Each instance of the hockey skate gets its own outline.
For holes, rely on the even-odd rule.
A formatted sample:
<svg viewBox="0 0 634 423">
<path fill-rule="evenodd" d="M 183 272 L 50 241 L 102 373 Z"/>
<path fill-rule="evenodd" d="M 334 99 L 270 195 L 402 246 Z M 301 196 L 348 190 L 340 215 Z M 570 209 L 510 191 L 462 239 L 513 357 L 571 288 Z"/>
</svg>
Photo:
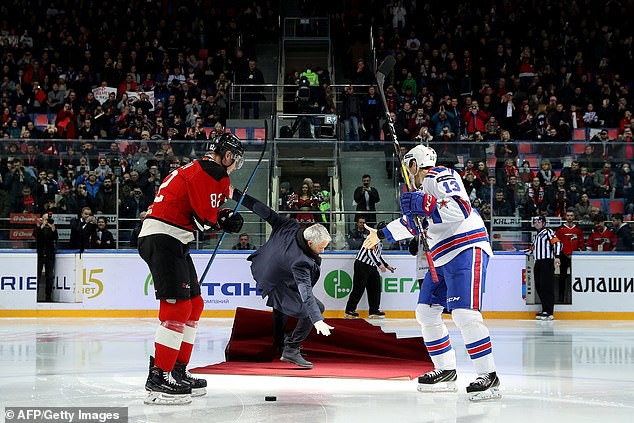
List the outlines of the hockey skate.
<svg viewBox="0 0 634 423">
<path fill-rule="evenodd" d="M 456 383 L 457 375 L 455 370 L 446 370 L 436 369 L 418 377 L 418 383 L 417 390 L 420 392 L 456 392 L 457 390 Z"/>
<path fill-rule="evenodd" d="M 176 381 L 190 386 L 192 391 L 190 396 L 195 397 L 204 396 L 206 393 L 207 381 L 204 379 L 196 378 L 186 369 L 186 365 L 182 363 L 176 363 L 172 371 L 172 375 Z"/>
<path fill-rule="evenodd" d="M 171 372 L 164 371 L 158 367 L 154 365 L 154 358 L 150 356 L 150 365 L 149 374 L 145 386 L 146 391 L 148 391 L 147 395 L 144 401 L 145 404 L 154 405 L 185 405 L 191 403 L 191 396 L 192 390 L 190 386 L 176 381 L 172 376 Z"/>
<path fill-rule="evenodd" d="M 500 382 L 495 371 L 477 377 L 475 381 L 470 384 L 466 389 L 470 401 L 480 401 L 500 399 L 501 395 L 499 392 L 499 388 Z"/>
</svg>

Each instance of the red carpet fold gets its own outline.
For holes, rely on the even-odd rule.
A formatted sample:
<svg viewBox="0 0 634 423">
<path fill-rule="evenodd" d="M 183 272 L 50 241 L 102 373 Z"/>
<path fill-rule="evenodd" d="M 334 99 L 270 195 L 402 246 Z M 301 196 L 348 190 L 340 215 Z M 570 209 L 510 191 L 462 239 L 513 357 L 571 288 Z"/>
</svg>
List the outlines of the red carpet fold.
<svg viewBox="0 0 634 423">
<path fill-rule="evenodd" d="M 280 361 L 273 344 L 272 331 L 272 314 L 267 311 L 237 308 L 231 336 L 225 352 L 225 362 L 192 369 L 194 373 L 283 376 L 360 378 L 381 379 L 412 379 L 433 368 L 421 337 L 398 339 L 394 333 L 384 333 L 381 328 L 361 319 L 327 319 L 326 322 L 335 328 L 329 337 L 318 335 L 314 330 L 301 347 L 306 359 L 314 363 L 313 369 L 301 369 L 291 364 Z M 296 322 L 290 318 L 287 330 L 291 330 Z"/>
</svg>

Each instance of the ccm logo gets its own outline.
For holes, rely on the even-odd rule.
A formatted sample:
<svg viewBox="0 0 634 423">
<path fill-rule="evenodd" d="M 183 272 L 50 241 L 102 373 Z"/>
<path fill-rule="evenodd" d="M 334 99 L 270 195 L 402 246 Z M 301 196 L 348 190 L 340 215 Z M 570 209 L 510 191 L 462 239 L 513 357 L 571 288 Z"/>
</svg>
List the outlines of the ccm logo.
<svg viewBox="0 0 634 423">
<path fill-rule="evenodd" d="M 447 299 L 448 304 L 450 302 L 459 301 L 460 299 L 460 297 L 451 297 Z"/>
</svg>

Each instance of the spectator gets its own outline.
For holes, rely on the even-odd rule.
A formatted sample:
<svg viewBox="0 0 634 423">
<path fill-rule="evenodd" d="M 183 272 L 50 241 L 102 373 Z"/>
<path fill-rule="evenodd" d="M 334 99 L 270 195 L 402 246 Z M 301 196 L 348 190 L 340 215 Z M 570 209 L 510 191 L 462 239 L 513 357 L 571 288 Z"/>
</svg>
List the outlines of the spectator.
<svg viewBox="0 0 634 423">
<path fill-rule="evenodd" d="M 377 94 L 375 85 L 368 88 L 368 94 L 365 96 L 361 105 L 362 113 L 362 125 L 365 129 L 365 135 L 364 139 L 370 141 L 379 141 L 381 128 L 379 119 L 384 116 L 384 113 L 381 100 Z"/>
<path fill-rule="evenodd" d="M 51 212 L 46 212 L 37 220 L 34 234 L 36 242 L 37 258 L 37 270 L 36 274 L 38 282 L 38 290 L 40 283 L 40 279 L 42 275 L 42 271 L 44 271 L 45 285 L 45 301 L 48 302 L 52 301 L 52 293 L 55 277 L 55 257 L 56 243 L 58 239 L 58 234 Z"/>
<path fill-rule="evenodd" d="M 514 216 L 514 209 L 512 203 L 508 201 L 505 197 L 503 190 L 500 189 L 495 192 L 494 200 L 491 206 L 492 208 L 492 212 L 494 216 Z"/>
<path fill-rule="evenodd" d="M 130 193 L 130 195 L 123 199 L 119 212 L 120 213 L 120 217 L 124 218 L 133 219 L 137 216 L 139 216 L 141 212 L 146 211 L 151 203 L 144 197 L 143 192 L 140 187 L 133 187 Z"/>
<path fill-rule="evenodd" d="M 565 215 L 565 221 L 562 225 L 555 233 L 556 237 L 562 242 L 562 252 L 560 256 L 560 267 L 558 289 L 558 300 L 562 303 L 569 299 L 571 294 L 571 277 L 572 273 L 571 264 L 572 264 L 571 257 L 574 251 L 585 251 L 585 246 L 584 233 L 575 223 L 575 213 L 573 209 L 568 209 Z"/>
<path fill-rule="evenodd" d="M 616 191 L 616 175 L 611 169 L 611 163 L 605 160 L 601 171 L 597 171 L 594 176 L 594 196 L 601 198 L 613 198 Z"/>
<path fill-rule="evenodd" d="M 142 227 L 143 223 L 144 220 L 148 212 L 144 211 L 138 215 L 139 220 L 135 225 L 131 233 L 130 238 L 130 247 L 136 248 L 138 245 L 138 237 Z"/>
<path fill-rule="evenodd" d="M 365 227 L 366 223 L 366 218 L 362 215 L 357 215 L 355 218 L 355 225 L 348 233 L 346 239 L 348 246 L 349 250 L 357 250 L 360 248 L 368 234 L 368 232 Z"/>
<path fill-rule="evenodd" d="M 259 102 L 263 99 L 262 88 L 257 85 L 264 85 L 265 81 L 262 72 L 256 66 L 256 61 L 252 59 L 248 63 L 248 70 L 243 81 L 239 81 L 243 84 L 254 85 L 254 86 L 244 87 L 243 102 L 245 120 L 250 118 L 250 109 L 253 108 L 253 119 L 259 119 Z"/>
<path fill-rule="evenodd" d="M 345 91 L 341 105 L 340 115 L 344 123 L 344 140 L 348 142 L 347 149 L 352 148 L 356 150 L 360 149 L 359 140 L 359 120 L 362 116 L 362 103 L 358 96 L 354 94 L 354 91 L 352 85 L 347 85 Z"/>
<path fill-rule="evenodd" d="M 593 251 L 613 251 L 616 246 L 617 238 L 614 232 L 606 227 L 605 222 L 605 215 L 600 212 L 591 219 L 594 225 L 594 228 L 588 239 L 587 245 L 587 249 Z"/>
<path fill-rule="evenodd" d="M 102 184 L 99 188 L 94 201 L 95 207 L 97 214 L 116 214 L 117 210 L 116 192 L 113 186 L 113 180 L 111 174 L 104 179 Z"/>
<path fill-rule="evenodd" d="M 490 117 L 490 113 L 480 110 L 478 103 L 474 101 L 471 105 L 468 113 L 464 115 L 465 123 L 465 127 L 468 134 L 472 134 L 476 131 L 480 131 L 482 133 L 486 132 L 485 124 Z"/>
<path fill-rule="evenodd" d="M 238 243 L 236 243 L 233 247 L 232 245 L 232 250 L 253 250 L 257 249 L 257 247 L 249 242 L 249 234 L 247 233 L 241 233 L 239 236 Z"/>
<path fill-rule="evenodd" d="M 632 232 L 631 227 L 629 223 L 625 223 L 622 213 L 614 213 L 612 216 L 612 220 L 613 228 L 615 228 L 616 241 L 614 251 L 634 251 Z"/>
<path fill-rule="evenodd" d="M 96 223 L 97 227 L 95 231 L 92 233 L 90 241 L 90 247 L 96 249 L 114 249 L 116 245 L 113 234 L 107 229 L 107 219 L 103 216 L 99 216 Z"/>
<path fill-rule="evenodd" d="M 92 214 L 90 207 L 82 207 L 80 215 L 70 220 L 70 249 L 79 249 L 80 255 L 87 248 L 91 247 L 90 240 L 92 239 L 97 228 L 97 220 Z"/>
<path fill-rule="evenodd" d="M 363 215 L 366 219 L 367 224 L 373 228 L 376 223 L 376 204 L 381 201 L 379 194 L 376 188 L 371 185 L 371 176 L 365 173 L 362 177 L 362 185 L 357 187 L 354 192 L 353 197 L 354 198 L 353 202 L 356 207 L 357 215 Z"/>
</svg>

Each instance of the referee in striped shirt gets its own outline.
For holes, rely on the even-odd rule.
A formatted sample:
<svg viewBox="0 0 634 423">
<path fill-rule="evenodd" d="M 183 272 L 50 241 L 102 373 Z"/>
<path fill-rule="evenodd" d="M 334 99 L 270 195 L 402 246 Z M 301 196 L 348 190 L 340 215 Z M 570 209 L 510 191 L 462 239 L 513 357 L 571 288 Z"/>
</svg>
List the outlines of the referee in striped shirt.
<svg viewBox="0 0 634 423">
<path fill-rule="evenodd" d="M 533 218 L 533 225 L 537 231 L 531 248 L 534 259 L 534 278 L 537 292 L 541 300 L 542 306 L 542 311 L 536 315 L 536 320 L 553 320 L 554 302 L 554 276 L 555 266 L 560 266 L 560 258 L 562 251 L 562 244 L 552 229 L 546 227 L 546 220 L 544 216 L 538 216 Z"/>
<path fill-rule="evenodd" d="M 364 291 L 367 291 L 370 318 L 385 318 L 385 313 L 380 311 L 381 285 L 381 281 L 379 271 L 384 272 L 388 270 L 393 273 L 395 268 L 386 263 L 381 256 L 382 250 L 382 244 L 380 241 L 374 248 L 370 249 L 360 248 L 355 259 L 354 265 L 353 288 L 346 305 L 344 318 L 358 318 L 359 314 L 355 311 Z"/>
</svg>

